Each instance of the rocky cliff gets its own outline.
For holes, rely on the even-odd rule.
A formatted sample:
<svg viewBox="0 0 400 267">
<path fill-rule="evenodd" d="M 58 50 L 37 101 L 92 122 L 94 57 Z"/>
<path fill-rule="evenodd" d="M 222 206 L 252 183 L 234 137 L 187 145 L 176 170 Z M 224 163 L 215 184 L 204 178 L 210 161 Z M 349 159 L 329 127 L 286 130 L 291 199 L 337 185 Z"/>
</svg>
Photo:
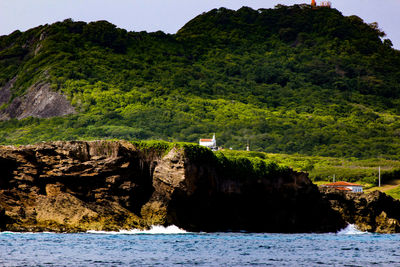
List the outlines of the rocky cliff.
<svg viewBox="0 0 400 267">
<path fill-rule="evenodd" d="M 91 142 L 55 142 L 16 147 L 8 146 L 0 147 L 0 229 L 15 231 L 62 231 L 69 232 L 93 230 L 110 230 L 140 228 L 145 228 L 155 224 L 167 225 L 174 224 L 185 229 L 195 231 L 237 231 L 242 230 L 272 232 L 319 232 L 336 231 L 346 224 L 335 210 L 330 209 L 328 201 L 322 199 L 317 187 L 311 183 L 306 174 L 294 172 L 288 169 L 280 170 L 271 169 L 266 176 L 252 176 L 245 179 L 228 159 L 221 163 L 210 150 L 195 146 L 185 147 L 177 146 L 167 149 L 142 148 L 125 141 L 95 141 Z"/>
<path fill-rule="evenodd" d="M 11 100 L 12 96 L 11 88 L 13 87 L 17 77 L 15 77 L 2 87 L 0 87 L 0 106 L 7 105 L 6 107 L 0 110 L 0 120 L 6 120 L 14 118 L 21 119 L 29 117 L 46 118 L 68 115 L 75 113 L 75 110 L 69 102 L 66 97 L 58 92 L 51 90 L 49 83 L 41 82 L 36 83 L 27 89 L 27 93 L 22 96 L 18 96 Z"/>
<path fill-rule="evenodd" d="M 330 202 L 332 208 L 341 214 L 342 218 L 347 222 L 351 224 L 355 224 L 359 230 L 364 231 L 382 233 L 400 233 L 400 201 L 396 200 L 382 192 L 376 191 L 366 194 L 340 191 L 329 188 L 319 188 L 322 194 L 324 199 Z"/>
</svg>

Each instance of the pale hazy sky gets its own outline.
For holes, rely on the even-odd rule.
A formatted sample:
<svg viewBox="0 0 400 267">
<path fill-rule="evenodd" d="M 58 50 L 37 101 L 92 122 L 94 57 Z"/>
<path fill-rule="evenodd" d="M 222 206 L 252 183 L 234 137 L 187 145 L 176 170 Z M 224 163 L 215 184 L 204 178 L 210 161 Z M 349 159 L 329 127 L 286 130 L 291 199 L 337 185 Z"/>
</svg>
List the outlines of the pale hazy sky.
<svg viewBox="0 0 400 267">
<path fill-rule="evenodd" d="M 23 31 L 36 26 L 61 21 L 67 18 L 71 18 L 76 21 L 80 20 L 88 22 L 99 20 L 107 20 L 121 28 L 131 31 L 155 31 L 159 30 L 169 33 L 174 33 L 191 19 L 202 13 L 218 7 L 224 7 L 236 10 L 242 6 L 248 6 L 256 9 L 261 8 L 271 8 L 278 4 L 290 5 L 312 2 L 303 0 L 249 0 L 245 1 L 237 0 L 68 0 L 0 0 L 0 35 L 8 34 L 17 29 Z M 387 38 L 391 39 L 395 48 L 400 49 L 400 0 L 331 0 L 333 6 L 345 15 L 356 15 L 362 18 L 366 23 L 378 22 L 380 28 L 387 34 Z"/>
</svg>

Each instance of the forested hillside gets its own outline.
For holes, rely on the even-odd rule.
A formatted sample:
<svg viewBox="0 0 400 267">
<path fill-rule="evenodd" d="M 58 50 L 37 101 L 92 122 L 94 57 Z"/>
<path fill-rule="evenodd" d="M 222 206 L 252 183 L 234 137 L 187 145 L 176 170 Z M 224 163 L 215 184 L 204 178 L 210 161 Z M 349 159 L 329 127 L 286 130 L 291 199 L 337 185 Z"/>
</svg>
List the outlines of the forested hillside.
<svg viewBox="0 0 400 267">
<path fill-rule="evenodd" d="M 68 20 L 0 37 L 0 112 L 12 114 L 13 101 L 27 93 L 34 84 L 47 83 L 52 90 L 65 95 L 76 111 L 64 117 L 11 119 L 0 122 L 0 144 L 23 144 L 49 140 L 63 140 L 113 138 L 133 140 L 156 139 L 191 142 L 197 142 L 200 137 L 207 138 L 216 133 L 218 145 L 243 150 L 249 140 L 252 149 L 266 152 L 367 158 L 374 157 L 400 158 L 400 52 L 394 49 L 376 24 L 367 24 L 357 16 L 344 17 L 338 10 L 327 8 L 312 9 L 307 4 L 256 10 L 244 7 L 236 11 L 220 8 L 200 15 L 189 22 L 175 34 L 136 32 L 128 32 L 105 21 L 87 23 Z"/>
</svg>

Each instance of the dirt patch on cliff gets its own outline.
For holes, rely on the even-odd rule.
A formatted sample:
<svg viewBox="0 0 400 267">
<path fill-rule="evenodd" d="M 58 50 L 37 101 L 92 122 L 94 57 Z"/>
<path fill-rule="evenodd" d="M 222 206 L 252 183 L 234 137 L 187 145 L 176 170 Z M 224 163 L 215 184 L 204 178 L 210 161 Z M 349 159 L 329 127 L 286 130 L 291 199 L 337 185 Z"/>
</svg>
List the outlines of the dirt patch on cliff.
<svg viewBox="0 0 400 267">
<path fill-rule="evenodd" d="M 0 112 L 0 120 L 6 120 L 14 118 L 21 119 L 29 117 L 46 118 L 69 115 L 75 113 L 75 109 L 69 102 L 64 95 L 51 90 L 49 83 L 37 83 L 30 87 L 25 95 L 13 99 L 9 106 Z M 14 78 L 0 90 L 0 105 L 8 102 L 11 96 L 11 90 Z"/>
</svg>

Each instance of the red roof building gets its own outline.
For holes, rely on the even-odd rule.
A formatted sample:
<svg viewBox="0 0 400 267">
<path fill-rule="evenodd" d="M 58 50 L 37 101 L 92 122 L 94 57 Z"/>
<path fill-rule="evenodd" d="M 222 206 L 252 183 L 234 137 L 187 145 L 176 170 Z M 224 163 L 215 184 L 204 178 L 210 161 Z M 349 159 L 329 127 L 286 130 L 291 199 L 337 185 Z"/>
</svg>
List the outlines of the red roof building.
<svg viewBox="0 0 400 267">
<path fill-rule="evenodd" d="M 339 182 L 335 182 L 327 184 L 321 185 L 324 187 L 334 188 L 338 190 L 345 191 L 350 191 L 359 193 L 363 192 L 363 186 L 358 184 L 342 181 L 337 181 Z"/>
<path fill-rule="evenodd" d="M 345 191 L 353 191 L 351 189 L 344 187 L 335 187 L 336 190 Z"/>
</svg>

